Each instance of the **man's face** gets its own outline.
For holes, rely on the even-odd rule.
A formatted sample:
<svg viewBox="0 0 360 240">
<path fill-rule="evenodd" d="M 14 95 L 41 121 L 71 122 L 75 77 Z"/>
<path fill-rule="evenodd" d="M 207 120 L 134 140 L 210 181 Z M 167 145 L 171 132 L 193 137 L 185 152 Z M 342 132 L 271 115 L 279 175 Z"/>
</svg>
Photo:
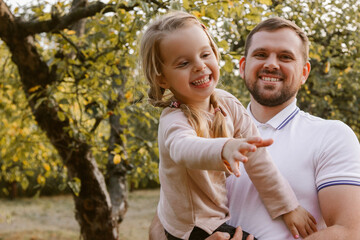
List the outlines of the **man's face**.
<svg viewBox="0 0 360 240">
<path fill-rule="evenodd" d="M 261 31 L 254 34 L 250 46 L 247 57 L 240 60 L 240 73 L 248 89 L 255 101 L 265 106 L 277 106 L 293 100 L 301 86 L 306 80 L 310 71 L 310 64 L 303 59 L 302 48 L 302 42 L 300 38 L 292 29 L 287 28 L 283 28 L 272 32 L 268 31 Z"/>
</svg>

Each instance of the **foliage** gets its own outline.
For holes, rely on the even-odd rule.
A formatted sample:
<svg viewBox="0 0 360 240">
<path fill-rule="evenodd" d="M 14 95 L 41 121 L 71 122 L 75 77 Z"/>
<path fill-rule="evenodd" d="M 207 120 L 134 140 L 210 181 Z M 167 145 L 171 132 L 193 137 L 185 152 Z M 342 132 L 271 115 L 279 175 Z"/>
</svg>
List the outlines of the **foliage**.
<svg viewBox="0 0 360 240">
<path fill-rule="evenodd" d="M 8 51 L 2 47 L 0 50 L 2 58 L 0 58 L 0 64 L 3 68 L 0 72 L 0 90 L 0 115 L 1 119 L 0 124 L 0 142 L 1 146 L 0 165 L 0 182 L 15 183 L 19 183 L 23 191 L 27 189 L 32 182 L 32 186 L 35 190 L 39 190 L 46 185 L 46 178 L 59 178 L 61 183 L 66 180 L 66 174 L 63 170 L 63 166 L 54 149 L 47 139 L 43 132 L 39 129 L 34 120 L 31 112 L 27 104 L 15 67 L 10 60 Z M 10 185 L 7 189 L 4 185 L 1 190 L 1 195 L 9 195 L 9 191 L 16 191 L 11 188 L 17 185 Z M 66 185 L 61 184 L 57 187 L 59 191 L 63 191 Z"/>
<path fill-rule="evenodd" d="M 222 80 L 220 87 L 230 91 L 245 104 L 250 100 L 245 86 L 240 81 L 237 63 L 243 53 L 243 48 L 247 34 L 261 20 L 270 16 L 282 16 L 294 21 L 307 32 L 312 43 L 310 57 L 312 68 L 310 78 L 299 94 L 298 103 L 302 109 L 320 117 L 344 120 L 360 137 L 359 108 L 360 102 L 359 79 L 360 75 L 359 10 L 359 2 L 355 0 L 345 1 L 294 0 L 194 1 L 189 0 L 177 1 L 133 1 L 118 1 L 109 1 L 109 3 L 130 5 L 139 4 L 132 10 L 117 9 L 114 13 L 101 13 L 86 20 L 86 33 L 82 36 L 77 36 L 75 31 L 68 29 L 36 36 L 37 48 L 58 76 L 58 81 L 42 91 L 48 91 L 53 100 L 58 103 L 62 110 L 58 112 L 59 119 L 70 118 L 70 133 L 79 136 L 91 144 L 94 155 L 102 170 L 106 175 L 106 164 L 108 160 L 108 142 L 110 135 L 109 116 L 119 115 L 123 131 L 122 138 L 124 146 L 117 145 L 111 153 L 115 157 L 114 164 L 125 163 L 128 167 L 129 179 L 135 187 L 145 185 L 150 181 L 157 181 L 157 166 L 158 158 L 156 138 L 156 130 L 160 111 L 149 106 L 146 97 L 147 86 L 140 73 L 138 62 L 138 40 L 144 27 L 154 15 L 164 13 L 166 8 L 183 9 L 192 13 L 201 19 L 214 35 L 222 53 Z M 19 182 L 24 189 L 28 188 L 29 178 L 36 177 L 38 186 L 43 186 L 49 176 L 66 176 L 57 153 L 37 126 L 33 118 L 22 91 L 17 71 L 10 59 L 8 50 L 1 44 L 0 53 L 1 73 L 0 142 L 2 147 L 0 158 L 0 181 Z M 44 3 L 16 13 L 27 19 L 45 20 L 51 18 L 51 12 L 46 10 Z M 70 7 L 69 2 L 56 2 L 55 7 L 60 13 L 68 11 Z M 120 102 L 114 110 L 109 107 L 111 100 Z M 37 89 L 31 89 L 35 95 Z"/>
</svg>

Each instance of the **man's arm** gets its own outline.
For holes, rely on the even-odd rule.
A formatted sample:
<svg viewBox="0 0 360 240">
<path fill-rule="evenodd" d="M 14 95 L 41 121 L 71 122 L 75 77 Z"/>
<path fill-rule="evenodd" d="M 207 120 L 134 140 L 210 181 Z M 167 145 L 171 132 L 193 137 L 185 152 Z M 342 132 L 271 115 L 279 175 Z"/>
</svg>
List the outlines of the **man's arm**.
<svg viewBox="0 0 360 240">
<path fill-rule="evenodd" d="M 360 239 L 360 186 L 344 185 L 338 185 L 334 186 L 331 186 L 321 189 L 318 194 L 321 211 L 328 227 L 313 234 L 304 239 L 308 240 L 348 239 Z"/>
</svg>

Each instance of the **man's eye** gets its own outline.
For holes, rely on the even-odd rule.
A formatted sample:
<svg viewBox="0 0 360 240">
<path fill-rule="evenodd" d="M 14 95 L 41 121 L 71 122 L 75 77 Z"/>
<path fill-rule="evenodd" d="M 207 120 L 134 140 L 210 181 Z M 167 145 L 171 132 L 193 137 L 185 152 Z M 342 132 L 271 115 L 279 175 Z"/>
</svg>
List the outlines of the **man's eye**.
<svg viewBox="0 0 360 240">
<path fill-rule="evenodd" d="M 258 53 L 253 55 L 256 57 L 261 58 L 267 57 L 266 56 L 266 54 L 264 53 Z"/>
<path fill-rule="evenodd" d="M 293 58 L 293 57 L 288 55 L 285 55 L 281 56 L 281 59 L 286 60 L 292 60 Z"/>
</svg>

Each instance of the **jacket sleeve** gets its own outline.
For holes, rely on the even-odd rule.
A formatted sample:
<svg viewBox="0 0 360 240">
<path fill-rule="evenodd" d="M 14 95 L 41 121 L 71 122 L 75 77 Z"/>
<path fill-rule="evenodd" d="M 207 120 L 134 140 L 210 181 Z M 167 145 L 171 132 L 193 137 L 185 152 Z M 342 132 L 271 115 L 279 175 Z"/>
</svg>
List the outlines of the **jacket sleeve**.
<svg viewBox="0 0 360 240">
<path fill-rule="evenodd" d="M 195 131 L 188 122 L 186 118 L 181 111 L 174 111 L 167 114 L 163 114 L 160 120 L 159 131 L 159 137 L 163 139 L 165 149 L 167 150 L 170 156 L 171 160 L 178 164 L 190 169 L 207 170 L 215 170 L 228 172 L 228 171 L 223 162 L 221 156 L 222 149 L 225 143 L 230 138 L 206 138 L 198 137 Z"/>
</svg>

